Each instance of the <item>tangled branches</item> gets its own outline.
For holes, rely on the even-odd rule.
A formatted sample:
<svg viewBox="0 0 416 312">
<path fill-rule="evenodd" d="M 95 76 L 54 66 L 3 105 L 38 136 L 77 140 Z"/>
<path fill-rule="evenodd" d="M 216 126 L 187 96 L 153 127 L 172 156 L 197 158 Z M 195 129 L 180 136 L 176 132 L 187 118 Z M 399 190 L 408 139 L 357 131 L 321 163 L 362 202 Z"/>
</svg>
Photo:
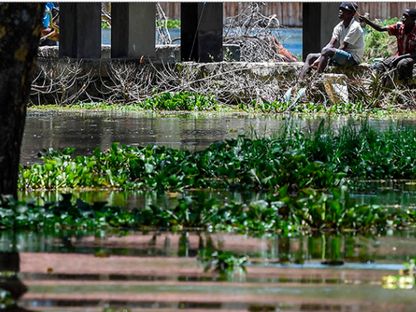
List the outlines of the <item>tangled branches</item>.
<svg viewBox="0 0 416 312">
<path fill-rule="evenodd" d="M 248 5 L 241 13 L 236 16 L 227 18 L 224 30 L 224 43 L 232 44 L 236 44 L 240 46 L 241 53 L 240 60 L 248 62 L 277 61 L 287 61 L 292 62 L 297 59 L 287 51 L 277 39 L 273 31 L 280 27 L 280 23 L 275 15 L 270 16 L 266 16 L 261 13 L 261 8 L 266 3 L 259 3 L 255 2 Z"/>
<path fill-rule="evenodd" d="M 227 62 L 202 64 L 198 63 L 156 64 L 151 63 L 141 64 L 135 61 L 110 60 L 93 64 L 80 61 L 63 60 L 56 63 L 40 63 L 37 74 L 32 87 L 32 104 L 55 104 L 62 105 L 80 102 L 103 101 L 113 104 L 127 104 L 140 102 L 149 97 L 168 92 L 178 92 L 185 91 L 213 95 L 221 102 L 225 104 L 231 104 L 271 101 L 281 98 L 292 82 L 287 76 L 295 77 L 299 68 L 288 64 L 262 63 Z"/>
<path fill-rule="evenodd" d="M 105 101 L 111 103 L 126 103 L 139 102 L 148 97 L 152 92 L 153 84 L 155 73 L 152 69 L 152 65 L 146 64 L 137 65 L 136 63 L 118 61 L 116 62 L 111 62 L 107 63 L 105 74 L 101 75 L 100 78 L 101 83 L 98 89 L 101 97 L 101 101 Z"/>
<path fill-rule="evenodd" d="M 244 104 L 254 106 L 272 101 L 291 102 L 288 91 L 294 93 L 305 88 L 301 101 L 307 103 L 321 103 L 328 106 L 333 104 L 325 90 L 321 74 L 315 73 L 305 81 L 297 81 L 301 63 L 273 63 L 231 62 L 209 63 L 179 63 L 157 64 L 149 62 L 141 65 L 138 61 L 108 60 L 107 62 L 91 63 L 80 61 L 61 60 L 54 63 L 41 62 L 32 87 L 32 104 L 51 103 L 61 105 L 83 102 L 99 101 L 111 104 L 128 104 L 141 102 L 150 97 L 160 95 L 167 92 L 191 92 L 213 96 L 221 103 L 229 105 Z M 363 66 L 359 68 L 347 70 L 343 72 L 348 78 L 349 103 L 360 103 L 368 108 L 384 108 L 389 107 L 416 108 L 416 90 L 398 82 L 389 71 L 382 76 L 377 74 L 370 69 Z M 338 71 L 341 69 L 328 67 L 329 71 Z M 390 84 L 383 83 L 388 76 Z"/>
<path fill-rule="evenodd" d="M 71 104 L 80 100 L 86 96 L 86 90 L 93 82 L 95 80 L 92 67 L 88 68 L 83 66 L 83 61 L 73 62 L 68 59 L 61 59 L 54 62 L 45 62 L 39 61 L 36 73 L 32 83 L 31 94 L 32 102 L 37 103 Z"/>
</svg>

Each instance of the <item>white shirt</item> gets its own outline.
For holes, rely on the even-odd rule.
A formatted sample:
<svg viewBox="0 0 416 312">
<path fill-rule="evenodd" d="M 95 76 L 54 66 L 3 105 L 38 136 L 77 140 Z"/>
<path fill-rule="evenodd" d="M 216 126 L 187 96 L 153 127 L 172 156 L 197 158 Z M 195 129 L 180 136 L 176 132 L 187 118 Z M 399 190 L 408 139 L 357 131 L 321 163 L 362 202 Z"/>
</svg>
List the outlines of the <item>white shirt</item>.
<svg viewBox="0 0 416 312">
<path fill-rule="evenodd" d="M 341 46 L 345 42 L 349 44 L 345 51 L 349 52 L 357 63 L 360 63 L 362 58 L 364 54 L 364 32 L 359 23 L 353 18 L 348 26 L 349 27 L 345 27 L 342 21 L 334 27 L 332 37 L 335 37 Z"/>
</svg>

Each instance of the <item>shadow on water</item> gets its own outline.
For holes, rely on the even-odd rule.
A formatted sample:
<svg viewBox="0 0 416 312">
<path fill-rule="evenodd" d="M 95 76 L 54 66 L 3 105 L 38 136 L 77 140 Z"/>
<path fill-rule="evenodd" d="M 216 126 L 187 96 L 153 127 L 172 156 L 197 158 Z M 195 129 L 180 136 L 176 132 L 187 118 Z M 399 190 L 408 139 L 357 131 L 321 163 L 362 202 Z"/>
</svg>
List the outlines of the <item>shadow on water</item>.
<svg viewBox="0 0 416 312">
<path fill-rule="evenodd" d="M 28 289 L 19 302 L 20 306 L 32 310 L 47 311 L 114 311 L 105 309 L 128 309 L 123 311 L 138 311 L 145 308 L 154 311 L 166 310 L 213 311 L 217 310 L 270 311 L 354 311 L 390 311 L 396 307 L 402 307 L 398 311 L 411 311 L 415 306 L 413 292 L 385 290 L 381 285 L 382 276 L 400 269 L 403 261 L 414 255 L 416 241 L 414 232 L 402 233 L 388 237 L 371 237 L 344 235 L 327 235 L 292 238 L 275 236 L 258 238 L 232 234 L 187 232 L 177 233 L 154 232 L 120 235 L 92 236 L 61 238 L 39 233 L 9 233 L 1 232 L 0 237 L 1 246 L 10 246 L 11 241 L 15 239 L 17 251 L 1 253 L 3 270 L 21 272 L 2 283 L 11 289 L 18 287 L 17 298 Z M 200 254 L 207 248 L 226 250 L 236 256 L 245 255 L 249 260 L 244 271 L 233 271 L 225 277 L 215 270 L 207 270 L 205 264 L 200 261 Z M 376 307 L 369 309 L 369 302 L 373 302 Z M 392 247 L 396 252 L 392 258 Z"/>
<path fill-rule="evenodd" d="M 0 250 L 0 310 L 10 312 L 18 312 L 31 311 L 17 305 L 18 300 L 26 293 L 28 289 L 26 285 L 22 282 L 18 275 L 20 270 L 20 257 L 18 251 L 4 251 Z M 11 249 L 14 250 L 13 246 Z"/>
</svg>

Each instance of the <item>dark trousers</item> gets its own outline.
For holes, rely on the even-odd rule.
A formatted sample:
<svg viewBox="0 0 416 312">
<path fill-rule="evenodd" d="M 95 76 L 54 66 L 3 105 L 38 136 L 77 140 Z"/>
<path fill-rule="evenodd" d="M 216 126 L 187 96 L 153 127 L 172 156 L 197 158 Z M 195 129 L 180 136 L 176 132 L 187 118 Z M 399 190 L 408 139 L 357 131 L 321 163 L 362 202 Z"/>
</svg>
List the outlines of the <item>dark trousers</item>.
<svg viewBox="0 0 416 312">
<path fill-rule="evenodd" d="M 375 66 L 375 69 L 380 73 L 384 73 L 384 72 L 392 70 L 393 72 L 397 72 L 397 73 L 399 80 L 407 80 L 412 78 L 413 68 L 414 63 L 415 65 L 415 59 L 410 57 L 408 58 L 401 59 L 397 64 L 393 64 L 393 63 L 397 56 L 393 56 L 384 60 Z"/>
</svg>

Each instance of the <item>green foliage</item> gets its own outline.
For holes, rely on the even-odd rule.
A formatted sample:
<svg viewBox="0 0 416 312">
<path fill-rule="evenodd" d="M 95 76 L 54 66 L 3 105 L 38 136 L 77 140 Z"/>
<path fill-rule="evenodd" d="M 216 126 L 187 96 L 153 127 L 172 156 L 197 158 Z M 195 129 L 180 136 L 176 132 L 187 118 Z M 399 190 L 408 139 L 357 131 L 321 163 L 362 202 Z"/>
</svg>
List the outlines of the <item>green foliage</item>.
<svg viewBox="0 0 416 312">
<path fill-rule="evenodd" d="M 305 188 L 324 189 L 343 184 L 345 180 L 374 179 L 416 179 L 416 130 L 391 128 L 380 132 L 369 127 L 367 122 L 358 127 L 352 124 L 344 126 L 336 132 L 322 122 L 315 132 L 305 132 L 287 127 L 278 137 L 253 139 L 242 136 L 213 144 L 205 150 L 193 153 L 160 146 L 135 147 L 113 144 L 109 150 L 104 152 L 96 150 L 90 156 L 72 156 L 73 149 L 58 151 L 51 150 L 41 157 L 42 162 L 20 170 L 19 189 L 38 189 L 95 188 L 155 190 L 212 189 L 274 191 L 288 185 L 290 193 Z"/>
<path fill-rule="evenodd" d="M 165 27 L 169 29 L 178 28 L 182 27 L 181 26 L 181 22 L 180 19 L 169 19 L 165 20 L 157 20 L 156 23 L 156 27 L 160 28 Z"/>
<path fill-rule="evenodd" d="M 375 30 L 370 26 L 366 26 L 365 43 L 365 49 L 364 60 L 370 61 L 375 58 L 384 58 L 393 55 L 396 50 L 396 39 L 394 36 L 390 36 L 385 32 L 379 32 Z M 394 24 L 400 20 L 397 18 L 393 18 L 379 22 L 381 21 L 376 21 L 377 24 L 384 26 Z"/>
<path fill-rule="evenodd" d="M 239 104 L 238 106 L 240 110 L 252 112 L 275 113 L 289 112 L 307 114 L 325 114 L 348 115 L 367 115 L 371 113 L 374 114 L 378 113 L 378 110 L 369 107 L 362 102 L 350 103 L 346 103 L 326 105 L 318 103 L 308 102 L 303 103 L 278 101 L 266 102 L 254 102 L 246 104 Z"/>
<path fill-rule="evenodd" d="M 101 28 L 104 29 L 110 29 L 111 27 L 111 23 L 109 21 L 105 20 L 101 20 Z"/>
<path fill-rule="evenodd" d="M 216 110 L 218 106 L 217 100 L 212 96 L 207 95 L 203 95 L 191 92 L 180 92 L 176 93 L 166 92 L 154 97 L 147 99 L 137 105 L 141 106 L 143 109 L 158 110 L 172 110 L 195 111 L 212 110 Z"/>
</svg>

